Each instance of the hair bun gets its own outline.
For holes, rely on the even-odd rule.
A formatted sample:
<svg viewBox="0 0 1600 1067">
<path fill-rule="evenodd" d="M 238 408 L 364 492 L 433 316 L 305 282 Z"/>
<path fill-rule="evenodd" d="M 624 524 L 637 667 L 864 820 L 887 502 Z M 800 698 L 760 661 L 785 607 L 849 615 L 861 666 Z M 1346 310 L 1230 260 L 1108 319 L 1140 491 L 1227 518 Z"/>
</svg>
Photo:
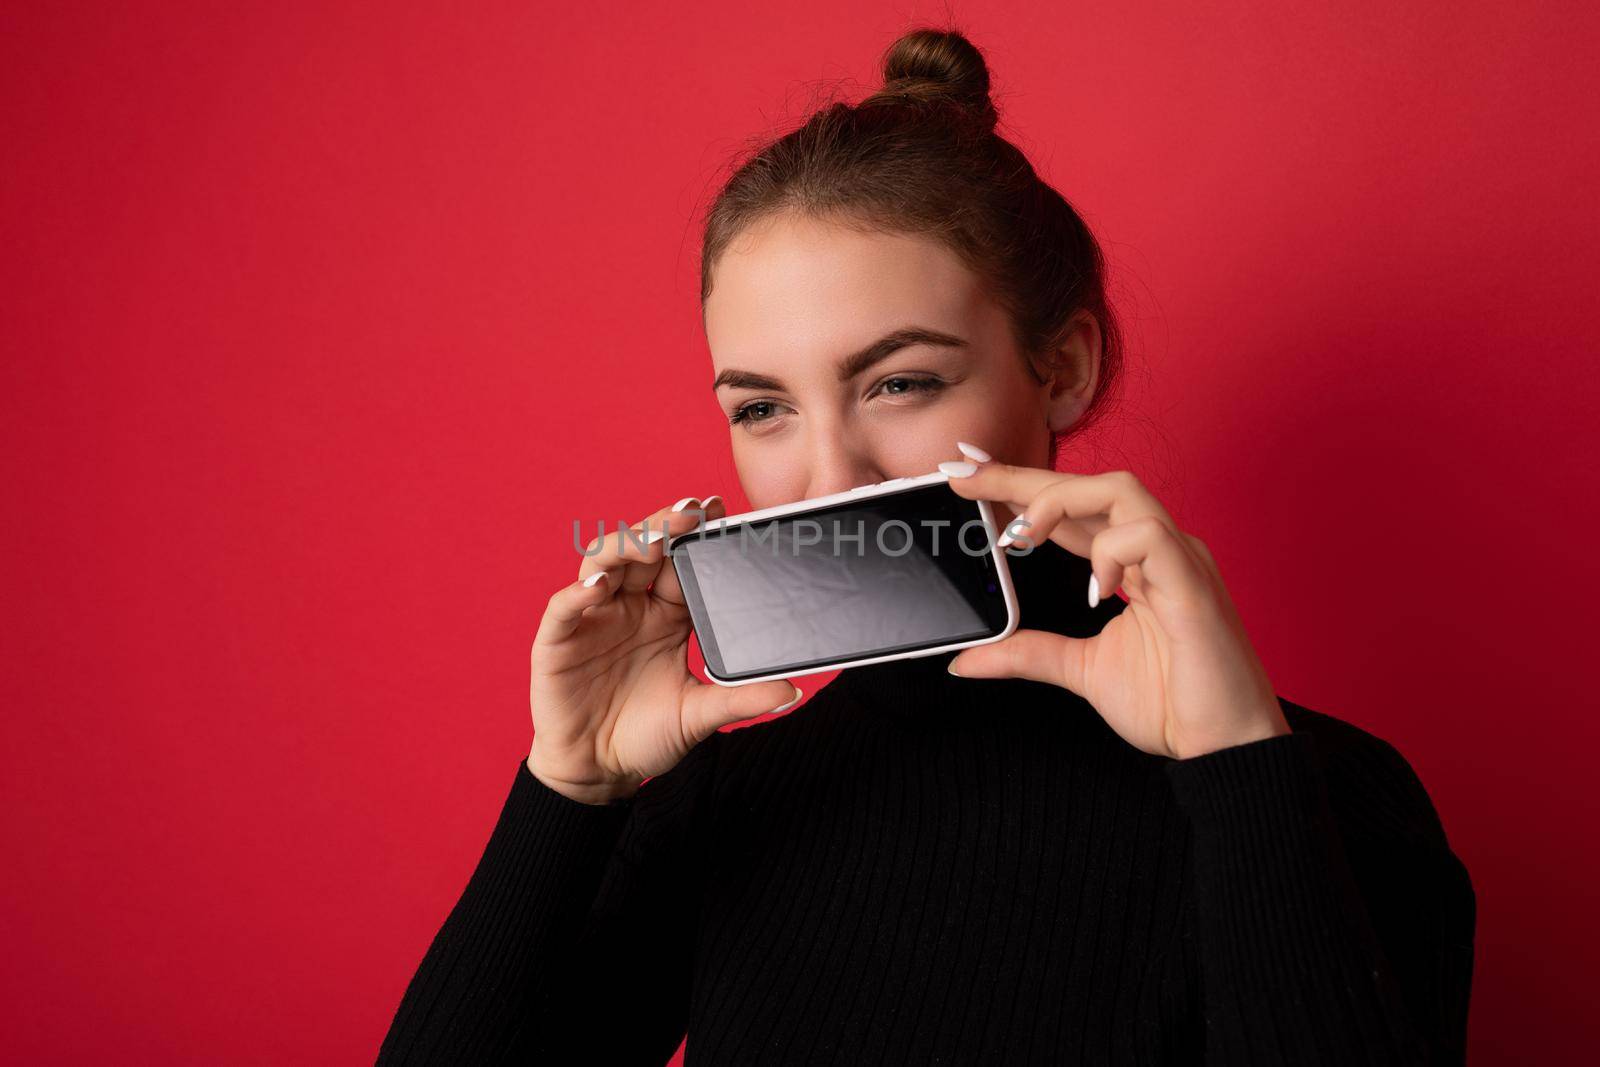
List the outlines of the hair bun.
<svg viewBox="0 0 1600 1067">
<path fill-rule="evenodd" d="M 916 98 L 947 97 L 982 114 L 991 128 L 996 118 L 990 96 L 990 79 L 986 63 L 980 50 L 959 32 L 919 29 L 907 33 L 895 41 L 885 53 L 883 65 L 884 87 L 872 98 L 909 97 Z"/>
</svg>

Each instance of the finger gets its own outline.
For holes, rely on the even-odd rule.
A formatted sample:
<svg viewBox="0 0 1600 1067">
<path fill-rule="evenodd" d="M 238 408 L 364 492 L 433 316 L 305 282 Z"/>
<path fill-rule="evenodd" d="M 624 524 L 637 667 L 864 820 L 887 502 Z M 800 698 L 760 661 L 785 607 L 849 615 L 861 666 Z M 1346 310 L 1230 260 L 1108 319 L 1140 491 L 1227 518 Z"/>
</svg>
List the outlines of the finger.
<svg viewBox="0 0 1600 1067">
<path fill-rule="evenodd" d="M 628 558 L 619 584 L 622 591 L 633 593 L 643 592 L 650 587 L 662 570 L 665 559 L 666 543 L 670 538 L 694 529 L 702 520 L 704 513 L 701 500 L 697 497 L 686 497 L 670 507 L 652 516 L 642 525 L 647 532 L 643 552 L 636 552 L 630 543 L 628 547 Z"/>
<path fill-rule="evenodd" d="M 552 645 L 564 640 L 574 632 L 582 621 L 584 609 L 605 602 L 610 594 L 606 572 L 597 571 L 591 583 L 579 580 L 559 589 L 550 597 L 534 639 L 536 645 Z"/>
<path fill-rule="evenodd" d="M 950 484 L 959 495 L 994 499 L 991 493 L 1011 493 L 1005 500 L 1019 508 L 1019 515 L 1008 527 L 1015 539 L 1036 541 L 1047 536 L 1076 554 L 1084 557 L 1093 538 L 1111 526 L 1153 516 L 1178 533 L 1178 526 L 1161 503 L 1131 472 L 1121 471 L 1081 475 L 1019 467 L 990 478 L 990 466 L 970 477 L 952 478 Z"/>
<path fill-rule="evenodd" d="M 661 555 L 659 544 L 667 536 L 693 527 L 694 517 L 683 515 L 697 500 L 688 496 L 673 505 L 657 510 L 636 525 L 622 526 L 589 543 L 589 551 L 579 568 L 579 578 L 584 579 L 601 570 L 608 572 L 612 593 L 622 590 L 629 567 L 636 563 L 659 562 Z M 672 528 L 672 522 L 677 522 L 677 529 Z M 672 508 L 681 506 L 676 513 Z"/>
<path fill-rule="evenodd" d="M 660 567 L 650 590 L 652 595 L 681 607 L 686 606 L 686 601 L 678 576 L 676 568 L 668 563 Z M 726 516 L 727 510 L 725 502 L 719 494 L 714 494 L 705 498 L 700 504 L 700 509 L 704 512 L 703 520 L 706 524 Z"/>
<path fill-rule="evenodd" d="M 1185 532 L 1183 536 L 1198 559 L 1209 571 L 1214 579 L 1221 584 L 1220 568 L 1209 548 L 1200 538 L 1192 534 Z"/>
<path fill-rule="evenodd" d="M 1181 537 L 1152 515 L 1134 521 L 1110 527 L 1096 536 L 1090 550 L 1091 571 L 1101 597 L 1113 592 L 1124 582 L 1126 571 L 1136 566 L 1138 589 L 1160 616 L 1163 603 L 1194 602 L 1209 595 L 1210 589 L 1203 568 Z"/>
<path fill-rule="evenodd" d="M 788 709 L 796 704 L 805 694 L 789 680 L 774 680 L 767 682 L 732 687 L 711 683 L 691 682 L 686 689 L 683 702 L 683 714 L 685 727 L 696 741 L 701 740 L 725 725 Z"/>
<path fill-rule="evenodd" d="M 1134 496 L 1131 503 L 1118 507 L 1120 490 L 1116 483 L 1103 476 L 1077 476 L 1048 484 L 1023 508 L 1008 529 L 1013 541 L 1030 541 L 1036 545 L 1041 538 L 1049 538 L 1080 557 L 1086 557 L 1094 537 L 1113 524 L 1112 513 L 1118 512 L 1118 521 L 1125 522 L 1150 514 L 1142 497 Z"/>
<path fill-rule="evenodd" d="M 1093 638 L 1082 639 L 1034 629 L 1018 629 L 1003 640 L 962 650 L 950 663 L 949 668 L 963 678 L 1023 678 L 1057 685 L 1087 699 L 1085 684 L 1085 648 Z"/>
<path fill-rule="evenodd" d="M 948 483 L 957 494 L 970 499 L 998 500 L 1022 509 L 1030 518 L 1032 502 L 1045 494 L 1064 501 L 1065 513 L 1076 519 L 1105 513 L 1111 525 L 1153 513 L 1176 526 L 1162 504 L 1131 472 L 1123 470 L 1091 474 L 1052 471 L 1001 463 L 971 464 L 943 463 L 939 468 L 948 475 Z M 964 473 L 966 467 L 973 468 L 970 474 Z"/>
<path fill-rule="evenodd" d="M 1091 476 L 992 462 L 979 464 L 959 462 L 939 464 L 953 491 L 966 498 L 987 500 L 1001 505 L 1012 513 L 1011 517 L 996 516 L 1002 527 L 998 544 L 1005 548 L 1015 543 L 1020 554 L 1025 554 L 1047 537 L 1075 554 L 1084 556 L 1092 536 L 1110 522 L 1096 513 L 1067 516 L 1063 511 L 1045 524 L 1029 507 L 1051 488 Z"/>
<path fill-rule="evenodd" d="M 979 464 L 968 461 L 940 463 L 938 468 L 947 475 L 949 485 L 957 494 L 968 499 L 979 499 L 1002 502 L 1020 511 L 1048 485 L 1054 482 L 1085 476 L 993 461 Z"/>
<path fill-rule="evenodd" d="M 957 440 L 956 449 L 971 463 L 980 466 L 994 461 L 991 454 L 977 445 Z M 1001 501 L 992 501 L 992 509 L 996 523 L 1001 531 L 1005 531 L 1021 511 L 1021 507 L 1012 507 Z"/>
</svg>

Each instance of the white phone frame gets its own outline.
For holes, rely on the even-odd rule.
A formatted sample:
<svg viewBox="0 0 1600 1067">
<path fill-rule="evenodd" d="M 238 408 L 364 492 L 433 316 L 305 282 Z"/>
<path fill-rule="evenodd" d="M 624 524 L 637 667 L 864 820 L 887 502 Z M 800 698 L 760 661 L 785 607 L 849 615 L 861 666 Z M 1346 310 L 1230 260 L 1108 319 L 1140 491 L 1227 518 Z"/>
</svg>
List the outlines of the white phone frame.
<svg viewBox="0 0 1600 1067">
<path fill-rule="evenodd" d="M 923 657 L 1000 641 L 1014 632 L 1019 624 L 1019 608 L 1004 548 L 997 544 L 998 530 L 990 502 L 977 499 L 980 516 L 992 534 L 988 539 L 1007 614 L 1007 625 L 996 635 L 913 650 L 861 658 L 849 658 L 809 667 L 797 672 L 776 672 L 732 681 L 718 676 L 705 663 L 705 673 L 712 682 L 728 687 L 737 687 L 777 679 L 801 677 L 850 667 Z M 704 532 L 737 526 L 745 523 L 799 514 L 843 503 L 884 496 L 950 480 L 941 470 L 923 476 L 896 478 L 855 487 L 844 491 L 701 522 L 696 529 L 669 539 L 664 553 L 677 571 L 677 562 L 671 551 L 678 542 Z"/>
</svg>

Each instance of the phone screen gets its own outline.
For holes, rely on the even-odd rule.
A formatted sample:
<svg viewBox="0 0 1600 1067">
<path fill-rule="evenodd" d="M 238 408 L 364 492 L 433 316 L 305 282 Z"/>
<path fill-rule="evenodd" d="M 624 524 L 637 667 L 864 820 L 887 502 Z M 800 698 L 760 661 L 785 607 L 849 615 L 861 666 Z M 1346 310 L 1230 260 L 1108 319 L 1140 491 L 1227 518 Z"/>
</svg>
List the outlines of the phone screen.
<svg viewBox="0 0 1600 1067">
<path fill-rule="evenodd" d="M 1009 618 L 991 547 L 997 531 L 986 524 L 978 503 L 961 497 L 942 482 L 773 518 L 689 533 L 674 541 L 671 552 L 709 672 L 726 681 L 799 672 L 822 665 L 922 649 L 1002 634 Z"/>
</svg>

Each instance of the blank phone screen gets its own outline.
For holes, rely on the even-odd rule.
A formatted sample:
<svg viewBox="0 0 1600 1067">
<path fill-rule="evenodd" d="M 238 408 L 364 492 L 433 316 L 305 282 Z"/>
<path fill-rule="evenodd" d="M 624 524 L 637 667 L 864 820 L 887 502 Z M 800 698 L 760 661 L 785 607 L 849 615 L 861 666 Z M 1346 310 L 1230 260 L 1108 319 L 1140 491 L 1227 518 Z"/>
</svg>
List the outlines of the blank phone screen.
<svg viewBox="0 0 1600 1067">
<path fill-rule="evenodd" d="M 984 523 L 977 502 L 963 499 L 942 482 L 794 515 L 692 533 L 673 544 L 672 555 L 709 670 L 725 680 L 796 671 L 834 662 L 916 650 L 999 634 L 1008 623 L 1005 602 L 990 549 L 995 531 Z"/>
</svg>

